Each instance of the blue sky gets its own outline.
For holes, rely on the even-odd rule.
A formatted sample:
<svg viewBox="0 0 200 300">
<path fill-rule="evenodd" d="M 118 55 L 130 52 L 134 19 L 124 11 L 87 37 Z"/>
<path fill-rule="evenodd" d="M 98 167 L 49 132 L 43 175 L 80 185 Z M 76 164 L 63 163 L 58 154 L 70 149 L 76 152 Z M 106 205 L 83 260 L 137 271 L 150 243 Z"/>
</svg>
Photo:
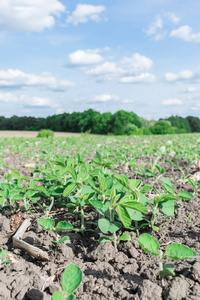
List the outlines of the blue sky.
<svg viewBox="0 0 200 300">
<path fill-rule="evenodd" d="M 8 117 L 14 115 L 44 117 L 65 112 L 82 111 L 90 108 L 102 112 L 108 111 L 113 112 L 122 109 L 135 112 L 142 117 L 155 120 L 172 115 L 177 115 L 185 117 L 189 115 L 200 116 L 200 23 L 199 15 L 200 11 L 200 1 L 194 0 L 189 1 L 181 0 L 98 0 L 94 1 L 58 0 L 2 0 L 0 4 L 0 99 L 1 115 Z"/>
</svg>

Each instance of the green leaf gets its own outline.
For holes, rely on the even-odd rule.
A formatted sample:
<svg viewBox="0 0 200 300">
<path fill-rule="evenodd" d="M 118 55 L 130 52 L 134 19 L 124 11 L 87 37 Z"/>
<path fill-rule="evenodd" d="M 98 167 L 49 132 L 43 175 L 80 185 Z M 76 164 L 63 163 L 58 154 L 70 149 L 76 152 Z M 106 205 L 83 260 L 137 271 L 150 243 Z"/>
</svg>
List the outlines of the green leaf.
<svg viewBox="0 0 200 300">
<path fill-rule="evenodd" d="M 117 240 L 122 241 L 130 241 L 131 239 L 130 235 L 128 234 L 125 234 L 121 235 L 121 236 L 117 238 Z"/>
<path fill-rule="evenodd" d="M 56 175 L 48 175 L 45 179 L 45 181 L 53 181 L 58 179 Z"/>
<path fill-rule="evenodd" d="M 77 179 L 77 174 L 74 168 L 70 166 L 67 167 L 67 168 L 72 177 L 76 182 Z"/>
<path fill-rule="evenodd" d="M 123 175 L 114 175 L 114 178 L 123 186 L 128 190 L 130 190 L 130 187 L 129 182 L 127 177 Z"/>
<path fill-rule="evenodd" d="M 101 154 L 98 152 L 96 152 L 96 154 L 100 163 L 103 163 L 103 159 Z"/>
<path fill-rule="evenodd" d="M 150 189 L 151 191 L 153 187 L 151 186 L 147 186 L 147 185 L 143 187 L 140 191 L 141 193 L 145 193 L 150 191 Z"/>
<path fill-rule="evenodd" d="M 82 280 L 82 272 L 80 268 L 72 263 L 68 265 L 68 266 L 65 270 L 63 274 L 61 282 L 62 286 L 62 288 L 65 294 L 68 295 L 72 294 L 79 286 Z"/>
<path fill-rule="evenodd" d="M 188 180 L 192 186 L 193 187 L 195 188 L 196 187 L 196 183 L 193 179 L 189 178 L 188 179 Z"/>
<path fill-rule="evenodd" d="M 63 196 L 66 197 L 76 188 L 76 183 L 72 183 L 68 185 L 63 192 Z"/>
<path fill-rule="evenodd" d="M 38 224 L 43 228 L 46 230 L 53 230 L 53 229 L 55 225 L 55 224 L 54 220 L 50 219 L 40 219 L 36 221 L 38 222 Z"/>
<path fill-rule="evenodd" d="M 106 237 L 100 237 L 99 242 L 100 244 L 104 242 L 110 241 L 114 240 L 113 239 Z"/>
<path fill-rule="evenodd" d="M 74 300 L 75 298 L 76 297 L 72 294 L 68 296 L 64 299 L 67 300 Z"/>
<path fill-rule="evenodd" d="M 174 194 L 174 189 L 169 185 L 165 183 L 162 185 L 162 186 L 166 192 L 170 194 Z"/>
<path fill-rule="evenodd" d="M 164 201 L 168 200 L 176 200 L 177 198 L 177 196 L 169 194 L 162 194 L 160 197 L 162 202 L 162 200 L 166 200 Z"/>
<path fill-rule="evenodd" d="M 127 210 L 124 206 L 120 205 L 118 205 L 117 208 L 117 210 L 119 218 L 123 224 L 126 228 L 130 228 L 129 227 L 131 224 L 131 218 Z"/>
<path fill-rule="evenodd" d="M 55 228 L 56 231 L 63 231 L 68 230 L 73 228 L 74 227 L 70 224 L 64 221 L 60 221 L 62 222 L 59 222 Z"/>
<path fill-rule="evenodd" d="M 100 190 L 103 192 L 104 191 L 106 187 L 106 183 L 103 177 L 99 175 L 98 178 Z"/>
<path fill-rule="evenodd" d="M 4 261 L 0 264 L 2 265 L 7 263 L 11 263 L 13 261 L 9 260 L 5 260 L 7 261 Z"/>
<path fill-rule="evenodd" d="M 183 199 L 186 200 L 190 200 L 195 198 L 196 197 L 191 194 L 185 191 L 181 191 L 180 193 L 179 191 L 178 197 Z"/>
<path fill-rule="evenodd" d="M 174 244 L 169 245 L 166 250 L 166 256 L 175 260 L 190 259 L 194 258 L 198 255 L 195 252 L 186 246 L 176 243 L 172 243 Z"/>
<path fill-rule="evenodd" d="M 20 177 L 21 177 L 19 173 L 13 170 L 11 172 L 14 176 L 15 177 L 18 179 L 20 179 Z"/>
<path fill-rule="evenodd" d="M 6 198 L 4 199 L 8 198 L 9 194 L 9 190 L 7 189 L 5 189 L 2 194 L 3 198 Z"/>
<path fill-rule="evenodd" d="M 172 183 L 171 182 L 168 178 L 163 177 L 158 180 L 162 181 L 164 184 L 167 184 L 172 187 Z"/>
<path fill-rule="evenodd" d="M 139 238 L 137 240 L 139 244 L 142 248 L 142 249 L 148 253 L 152 254 L 153 255 L 158 256 L 159 244 L 155 238 L 146 233 L 142 234 L 141 234 Z"/>
<path fill-rule="evenodd" d="M 141 180 L 133 179 L 132 181 L 131 179 L 130 186 L 132 190 L 139 188 L 142 182 Z"/>
<path fill-rule="evenodd" d="M 59 291 L 57 291 L 55 292 L 54 293 L 52 297 L 52 300 L 64 300 L 62 293 Z"/>
<path fill-rule="evenodd" d="M 167 201 L 163 201 L 158 204 L 158 208 L 162 211 L 162 213 L 168 216 L 173 216 L 174 214 L 174 209 L 175 205 L 174 201 L 168 200 Z"/>
<path fill-rule="evenodd" d="M 163 270 L 159 272 L 160 276 L 164 277 L 171 276 L 175 276 L 175 271 L 174 273 L 175 267 L 173 264 L 166 264 L 163 266 Z"/>
<path fill-rule="evenodd" d="M 68 236 L 64 236 L 58 241 L 53 241 L 53 244 L 57 245 L 63 243 L 65 241 L 70 239 L 70 237 Z"/>
<path fill-rule="evenodd" d="M 103 203 L 97 200 L 89 200 L 90 204 L 96 209 L 97 208 L 103 208 Z"/>
<path fill-rule="evenodd" d="M 148 211 L 146 207 L 141 203 L 136 201 L 127 201 L 125 202 L 121 202 L 123 203 L 119 202 L 120 207 L 122 205 L 125 207 L 127 207 L 143 213 L 148 213 Z"/>
<path fill-rule="evenodd" d="M 4 258 L 8 256 L 8 254 L 11 254 L 7 251 L 3 251 L 0 247 L 0 258 Z"/>
<path fill-rule="evenodd" d="M 98 221 L 98 225 L 101 231 L 105 234 L 109 233 L 107 232 L 113 233 L 120 229 L 122 225 L 121 223 L 117 222 L 111 222 L 108 220 L 104 218 L 103 219 L 99 219 Z"/>
</svg>

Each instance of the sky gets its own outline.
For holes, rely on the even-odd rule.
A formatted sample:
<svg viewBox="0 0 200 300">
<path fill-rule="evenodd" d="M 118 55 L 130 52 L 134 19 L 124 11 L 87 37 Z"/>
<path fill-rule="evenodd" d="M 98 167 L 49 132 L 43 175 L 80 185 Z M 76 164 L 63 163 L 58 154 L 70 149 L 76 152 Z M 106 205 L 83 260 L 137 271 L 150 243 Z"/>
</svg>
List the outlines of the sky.
<svg viewBox="0 0 200 300">
<path fill-rule="evenodd" d="M 143 118 L 156 120 L 174 115 L 184 116 L 200 116 L 200 0 L 194 0 L 117 0 L 97 0 L 93 1 L 67 0 L 0 0 L 0 115 L 5 117 L 18 116 L 25 116 L 46 117 L 51 115 L 91 109 L 101 112 L 115 112 L 122 109 L 128 111 L 132 111 Z"/>
</svg>

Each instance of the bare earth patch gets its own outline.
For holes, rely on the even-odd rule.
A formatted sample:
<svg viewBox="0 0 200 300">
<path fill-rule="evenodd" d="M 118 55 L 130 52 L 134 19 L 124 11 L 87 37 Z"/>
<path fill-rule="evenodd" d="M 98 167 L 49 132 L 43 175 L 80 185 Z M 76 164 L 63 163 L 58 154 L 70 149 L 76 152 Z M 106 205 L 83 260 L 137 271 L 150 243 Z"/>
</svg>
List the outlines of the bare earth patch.
<svg viewBox="0 0 200 300">
<path fill-rule="evenodd" d="M 4 131 L 0 131 L 0 137 L 7 138 L 20 137 L 29 138 L 33 138 L 37 137 L 38 133 L 38 131 L 10 131 L 2 130 Z M 60 132 L 54 132 L 54 136 L 57 137 L 72 137 L 70 136 L 78 137 L 82 135 L 80 133 L 76 133 Z"/>
</svg>

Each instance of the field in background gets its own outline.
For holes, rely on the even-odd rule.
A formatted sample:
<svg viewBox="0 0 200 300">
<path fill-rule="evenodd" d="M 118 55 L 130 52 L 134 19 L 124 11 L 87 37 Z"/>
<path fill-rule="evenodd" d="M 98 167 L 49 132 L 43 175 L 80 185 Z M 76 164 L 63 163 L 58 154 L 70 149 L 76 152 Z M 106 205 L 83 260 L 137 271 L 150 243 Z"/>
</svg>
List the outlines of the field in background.
<svg viewBox="0 0 200 300">
<path fill-rule="evenodd" d="M 32 138 L 37 137 L 38 133 L 38 131 L 7 131 L 2 130 L 1 132 L 0 130 L 0 137 L 7 138 L 17 137 Z M 57 137 L 70 137 L 72 136 L 77 137 L 82 135 L 80 133 L 76 133 L 58 132 L 54 132 L 54 136 Z"/>
</svg>

